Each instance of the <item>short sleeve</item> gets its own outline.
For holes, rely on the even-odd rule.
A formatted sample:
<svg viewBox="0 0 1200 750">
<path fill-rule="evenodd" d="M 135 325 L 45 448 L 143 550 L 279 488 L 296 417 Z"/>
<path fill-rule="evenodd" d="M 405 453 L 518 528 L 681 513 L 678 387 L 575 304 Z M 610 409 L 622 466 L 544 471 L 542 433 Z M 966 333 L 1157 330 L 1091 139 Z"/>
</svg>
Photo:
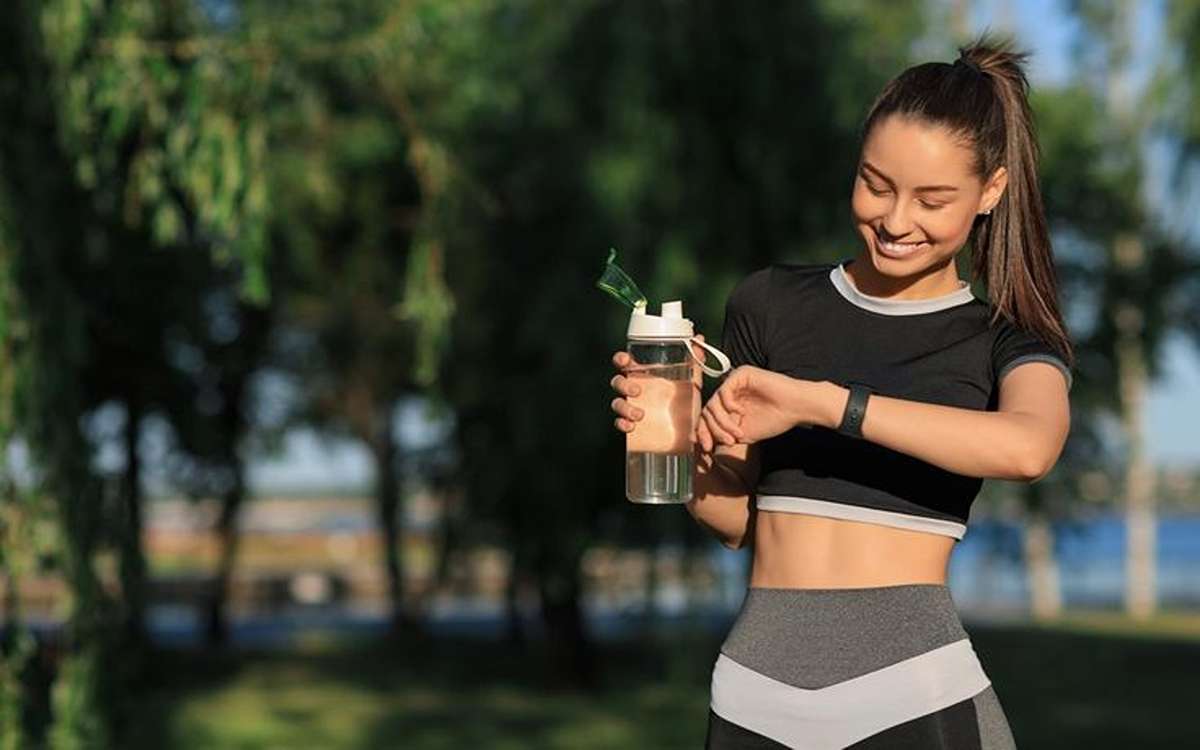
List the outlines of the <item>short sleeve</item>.
<svg viewBox="0 0 1200 750">
<path fill-rule="evenodd" d="M 994 382 L 998 385 L 1006 375 L 1019 365 L 1031 362 L 1044 362 L 1057 368 L 1064 375 L 1069 391 L 1073 383 L 1072 373 L 1060 354 L 1050 345 L 1034 334 L 1008 321 L 1003 321 L 999 327 L 993 346 L 992 367 Z"/>
<path fill-rule="evenodd" d="M 770 267 L 753 272 L 736 285 L 730 294 L 726 304 L 722 334 L 721 349 L 729 356 L 732 366 L 751 365 L 763 368 L 767 367 L 766 346 L 768 299 L 771 271 Z"/>
</svg>

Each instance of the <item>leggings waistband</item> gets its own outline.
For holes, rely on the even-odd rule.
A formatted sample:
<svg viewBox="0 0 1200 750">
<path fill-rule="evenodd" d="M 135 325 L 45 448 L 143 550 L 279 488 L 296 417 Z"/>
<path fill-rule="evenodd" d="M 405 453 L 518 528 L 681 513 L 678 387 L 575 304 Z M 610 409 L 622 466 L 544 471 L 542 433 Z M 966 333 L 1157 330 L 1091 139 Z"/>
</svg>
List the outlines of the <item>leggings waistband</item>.
<svg viewBox="0 0 1200 750">
<path fill-rule="evenodd" d="M 741 665 L 791 686 L 811 689 L 820 688 L 859 676 L 967 638 L 948 587 L 943 584 L 908 584 L 896 586 L 841 589 L 819 589 L 749 588 L 735 622 L 720 651 Z"/>
</svg>

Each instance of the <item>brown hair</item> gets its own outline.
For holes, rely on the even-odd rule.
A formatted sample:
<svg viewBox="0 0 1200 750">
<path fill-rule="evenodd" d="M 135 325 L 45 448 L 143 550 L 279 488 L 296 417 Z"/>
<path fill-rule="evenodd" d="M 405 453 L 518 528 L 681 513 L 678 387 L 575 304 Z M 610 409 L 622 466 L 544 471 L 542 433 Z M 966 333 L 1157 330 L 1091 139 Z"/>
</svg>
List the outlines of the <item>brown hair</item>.
<svg viewBox="0 0 1200 750">
<path fill-rule="evenodd" d="M 1056 272 L 1037 174 L 1038 151 L 1024 65 L 1029 54 L 1012 50 L 1010 44 L 984 36 L 959 50 L 959 57 L 953 64 L 934 62 L 912 66 L 887 84 L 872 106 L 863 125 L 864 141 L 874 125 L 893 113 L 945 127 L 966 140 L 975 152 L 974 170 L 985 181 L 1002 165 L 1007 171 L 1007 187 L 990 215 L 977 215 L 970 237 L 973 253 L 972 280 L 984 279 L 994 312 L 993 321 L 1003 317 L 1038 336 L 1059 351 L 1069 366 L 1073 363 L 1072 347 L 1058 305 Z"/>
</svg>

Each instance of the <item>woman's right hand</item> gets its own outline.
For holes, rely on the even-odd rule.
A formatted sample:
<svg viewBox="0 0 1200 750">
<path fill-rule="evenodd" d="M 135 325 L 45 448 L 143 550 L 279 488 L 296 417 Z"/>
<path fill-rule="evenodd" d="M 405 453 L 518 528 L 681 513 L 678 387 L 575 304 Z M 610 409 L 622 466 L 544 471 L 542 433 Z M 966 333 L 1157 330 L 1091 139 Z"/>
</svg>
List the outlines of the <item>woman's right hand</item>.
<svg viewBox="0 0 1200 750">
<path fill-rule="evenodd" d="M 625 351 L 617 351 L 612 358 L 613 364 L 619 372 L 610 381 L 611 387 L 619 394 L 611 403 L 611 408 L 617 415 L 614 423 L 617 429 L 626 433 L 633 431 L 636 422 L 642 419 L 644 415 L 643 410 L 635 406 L 628 401 L 628 397 L 635 397 L 640 394 L 640 386 L 625 374 L 627 370 L 634 362 L 631 356 Z"/>
<path fill-rule="evenodd" d="M 628 399 L 640 395 L 641 389 L 634 378 L 628 377 L 627 372 L 636 364 L 631 356 L 625 351 L 617 351 L 611 359 L 618 372 L 610 381 L 610 386 L 619 394 L 611 403 L 611 407 L 617 416 L 614 421 L 616 428 L 625 433 L 632 432 L 637 424 L 644 416 L 644 411 L 639 407 L 631 403 Z M 697 430 L 707 433 L 707 428 L 699 418 L 700 410 L 700 400 L 699 395 L 702 385 L 703 373 L 697 361 L 692 361 L 692 382 L 698 394 L 694 402 L 693 424 L 697 425 Z M 702 347 L 693 344 L 693 350 L 701 360 L 706 354 Z M 697 335 L 696 339 L 701 342 L 705 341 L 703 335 Z M 697 445 L 701 442 L 696 434 Z"/>
</svg>

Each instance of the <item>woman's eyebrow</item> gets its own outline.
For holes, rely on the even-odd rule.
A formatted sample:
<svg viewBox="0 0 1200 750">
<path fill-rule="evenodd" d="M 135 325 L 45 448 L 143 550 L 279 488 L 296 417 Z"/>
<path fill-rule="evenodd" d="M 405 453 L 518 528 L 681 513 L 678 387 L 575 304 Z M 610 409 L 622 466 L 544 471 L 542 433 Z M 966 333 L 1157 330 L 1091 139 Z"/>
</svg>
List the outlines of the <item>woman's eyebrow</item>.
<svg viewBox="0 0 1200 750">
<path fill-rule="evenodd" d="M 930 185 L 916 188 L 914 192 L 922 193 L 935 192 L 957 192 L 960 188 L 950 185 Z M 889 177 L 876 167 L 869 162 L 864 160 L 861 166 L 889 184 L 888 185 L 894 188 L 895 184 Z"/>
</svg>

